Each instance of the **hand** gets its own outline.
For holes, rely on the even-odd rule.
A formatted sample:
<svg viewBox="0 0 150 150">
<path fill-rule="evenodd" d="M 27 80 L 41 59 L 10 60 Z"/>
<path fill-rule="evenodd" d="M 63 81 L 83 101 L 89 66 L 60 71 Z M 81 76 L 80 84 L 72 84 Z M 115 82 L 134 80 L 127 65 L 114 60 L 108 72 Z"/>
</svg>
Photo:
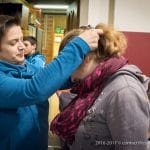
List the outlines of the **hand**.
<svg viewBox="0 0 150 150">
<path fill-rule="evenodd" d="M 79 37 L 83 39 L 89 46 L 91 49 L 91 50 L 95 50 L 98 46 L 98 41 L 100 37 L 101 34 L 103 34 L 103 31 L 100 29 L 91 29 L 87 30 L 79 35 Z"/>
<path fill-rule="evenodd" d="M 61 94 L 66 92 L 70 92 L 70 89 L 66 89 L 64 90 L 58 90 L 57 89 L 56 94 L 59 98 Z"/>
</svg>

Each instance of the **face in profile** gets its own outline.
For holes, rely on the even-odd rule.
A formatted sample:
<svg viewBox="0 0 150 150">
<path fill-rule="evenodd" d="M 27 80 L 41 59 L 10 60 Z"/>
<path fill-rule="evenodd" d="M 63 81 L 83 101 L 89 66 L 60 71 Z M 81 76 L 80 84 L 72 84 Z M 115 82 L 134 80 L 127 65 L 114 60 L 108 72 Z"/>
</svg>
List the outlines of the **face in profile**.
<svg viewBox="0 0 150 150">
<path fill-rule="evenodd" d="M 34 44 L 32 45 L 28 40 L 24 40 L 25 49 L 24 54 L 26 55 L 30 55 L 34 53 L 35 51 L 36 45 Z"/>
<path fill-rule="evenodd" d="M 23 43 L 23 36 L 22 31 L 20 26 L 17 26 L 15 25 L 7 29 L 4 36 L 1 41 L 0 54 L 0 60 L 6 61 L 13 64 L 22 64 L 24 61 L 24 49 L 25 47 Z"/>
<path fill-rule="evenodd" d="M 71 77 L 73 81 L 74 80 L 75 81 L 82 80 L 91 73 L 93 72 L 96 67 L 99 63 L 96 58 L 97 58 L 95 53 L 93 53 L 92 51 L 88 53 L 85 58 L 81 64 L 73 73 Z M 87 28 L 85 25 L 85 27 L 77 29 L 74 29 L 70 31 L 66 34 L 61 42 L 59 49 L 59 52 L 63 49 L 68 42 L 74 38 L 82 33 L 86 30 L 90 29 L 91 28 Z"/>
<path fill-rule="evenodd" d="M 81 64 L 75 71 L 72 75 L 73 76 L 71 76 L 74 81 L 77 81 L 82 80 L 86 77 L 93 72 L 99 63 L 95 57 L 95 54 L 93 52 L 89 52 L 86 56 L 84 60 Z"/>
</svg>

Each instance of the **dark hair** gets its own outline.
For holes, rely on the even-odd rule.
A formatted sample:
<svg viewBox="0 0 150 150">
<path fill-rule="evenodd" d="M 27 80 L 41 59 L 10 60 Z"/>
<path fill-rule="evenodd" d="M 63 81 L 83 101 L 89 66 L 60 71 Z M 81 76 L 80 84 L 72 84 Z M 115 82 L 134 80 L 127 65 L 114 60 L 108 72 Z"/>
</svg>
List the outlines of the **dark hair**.
<svg viewBox="0 0 150 150">
<path fill-rule="evenodd" d="M 23 39 L 23 41 L 28 41 L 32 44 L 31 45 L 37 44 L 37 39 L 35 37 L 31 36 L 24 36 Z"/>
<path fill-rule="evenodd" d="M 84 30 L 93 29 L 95 28 L 90 25 L 86 25 L 88 26 L 80 26 L 79 28 Z"/>
<path fill-rule="evenodd" d="M 5 34 L 7 29 L 15 25 L 18 26 L 20 26 L 20 19 L 17 17 L 10 16 L 6 15 L 0 15 L 0 43 L 2 39 L 2 38 Z"/>
<path fill-rule="evenodd" d="M 31 36 L 24 36 L 23 39 L 23 41 L 28 41 L 32 44 L 30 45 L 36 45 L 35 52 L 36 53 L 40 53 L 38 49 L 37 48 L 37 39 L 35 37 Z"/>
</svg>

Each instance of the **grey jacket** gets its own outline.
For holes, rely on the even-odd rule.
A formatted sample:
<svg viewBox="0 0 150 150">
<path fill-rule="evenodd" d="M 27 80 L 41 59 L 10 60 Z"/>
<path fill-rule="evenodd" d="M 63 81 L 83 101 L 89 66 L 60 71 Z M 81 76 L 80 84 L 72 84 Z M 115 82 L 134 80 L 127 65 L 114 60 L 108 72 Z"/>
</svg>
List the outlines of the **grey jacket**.
<svg viewBox="0 0 150 150">
<path fill-rule="evenodd" d="M 146 91 L 148 87 L 149 78 L 143 75 L 137 67 L 133 65 L 127 65 L 122 68 L 110 78 L 105 87 L 97 99 L 92 107 L 88 110 L 88 114 L 83 120 L 80 124 L 77 131 L 74 143 L 70 147 L 71 150 L 146 150 L 147 144 L 147 132 L 149 127 L 150 111 L 150 106 L 148 98 Z"/>
</svg>

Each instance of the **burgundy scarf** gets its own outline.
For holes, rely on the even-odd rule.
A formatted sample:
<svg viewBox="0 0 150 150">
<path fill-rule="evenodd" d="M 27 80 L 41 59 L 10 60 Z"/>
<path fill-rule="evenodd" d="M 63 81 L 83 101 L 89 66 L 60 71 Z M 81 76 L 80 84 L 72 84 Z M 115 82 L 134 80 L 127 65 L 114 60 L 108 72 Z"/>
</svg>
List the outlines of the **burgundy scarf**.
<svg viewBox="0 0 150 150">
<path fill-rule="evenodd" d="M 100 94 L 105 84 L 109 77 L 113 74 L 120 68 L 124 66 L 127 62 L 127 60 L 122 57 L 121 58 L 113 57 L 102 62 L 97 66 L 93 73 L 88 76 L 82 81 L 78 83 L 75 87 L 73 87 L 71 92 L 76 93 L 77 95 L 66 108 L 55 117 L 51 123 L 51 125 L 50 130 L 57 135 L 71 143 L 74 141 L 75 135 L 76 132 L 79 125 L 82 120 L 86 115 L 88 110 L 93 104 L 94 102 Z"/>
</svg>

